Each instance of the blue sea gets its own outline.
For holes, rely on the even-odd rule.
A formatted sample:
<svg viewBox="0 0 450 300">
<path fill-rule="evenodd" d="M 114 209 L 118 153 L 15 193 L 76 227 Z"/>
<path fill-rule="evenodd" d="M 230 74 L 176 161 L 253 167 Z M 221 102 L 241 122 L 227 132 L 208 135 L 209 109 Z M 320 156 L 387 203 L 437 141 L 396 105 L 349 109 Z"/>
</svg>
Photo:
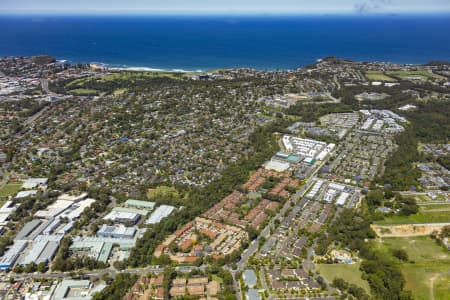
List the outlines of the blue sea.
<svg viewBox="0 0 450 300">
<path fill-rule="evenodd" d="M 20 16 L 0 16 L 0 56 L 19 56 L 43 54 L 50 54 L 61 60 L 77 63 L 99 62 L 118 67 L 141 67 L 170 70 L 205 70 L 218 68 L 249 67 L 260 69 L 291 69 L 306 65 L 326 56 L 332 56 L 361 61 L 384 61 L 419 64 L 435 60 L 450 60 L 450 15 L 422 16 L 262 16 L 183 16 L 164 17 L 159 16 L 120 17 L 112 16 L 90 17 Z"/>
</svg>

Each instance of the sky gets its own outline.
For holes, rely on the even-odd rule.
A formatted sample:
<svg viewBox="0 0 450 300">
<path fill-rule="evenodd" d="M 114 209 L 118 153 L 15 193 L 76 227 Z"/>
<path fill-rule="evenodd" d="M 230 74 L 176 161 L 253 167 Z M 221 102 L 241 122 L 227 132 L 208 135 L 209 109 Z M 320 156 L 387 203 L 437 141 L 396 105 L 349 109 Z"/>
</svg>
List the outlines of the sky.
<svg viewBox="0 0 450 300">
<path fill-rule="evenodd" d="M 113 14 L 117 15 L 174 14 L 254 14 L 379 14 L 392 14 L 450 13 L 450 0 L 182 0 L 124 0 L 120 1 L 112 0 L 0 0 L 0 14 L 34 14 L 55 15 L 62 14 L 66 15 Z"/>
</svg>

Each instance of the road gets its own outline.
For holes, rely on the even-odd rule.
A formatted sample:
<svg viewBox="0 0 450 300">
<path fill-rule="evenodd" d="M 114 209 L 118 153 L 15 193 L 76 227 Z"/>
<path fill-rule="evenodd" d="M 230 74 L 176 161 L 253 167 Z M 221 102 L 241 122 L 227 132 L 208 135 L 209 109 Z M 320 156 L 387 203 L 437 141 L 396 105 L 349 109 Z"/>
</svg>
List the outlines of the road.
<svg viewBox="0 0 450 300">
<path fill-rule="evenodd" d="M 164 267 L 154 266 L 150 266 L 146 268 L 142 268 L 126 269 L 122 271 L 119 271 L 112 268 L 102 269 L 104 270 L 86 271 L 82 271 L 82 276 L 93 277 L 100 277 L 107 273 L 113 279 L 118 273 L 127 273 L 143 275 L 143 274 L 152 273 L 159 274 L 164 272 Z M 42 279 L 46 278 L 51 279 L 61 279 L 70 277 L 72 273 L 78 274 L 75 272 L 52 272 L 50 273 L 45 273 L 23 274 L 14 274 L 14 278 L 17 280 L 29 279 L 31 278 L 38 279 Z"/>
<path fill-rule="evenodd" d="M 324 164 L 327 162 L 329 157 L 331 157 L 334 152 L 335 151 L 331 151 L 328 155 L 314 170 L 300 190 L 299 190 L 291 197 L 289 199 L 280 210 L 270 221 L 267 226 L 263 229 L 257 239 L 253 240 L 250 244 L 248 248 L 242 253 L 241 260 L 237 264 L 237 270 L 242 271 L 245 267 L 247 263 L 249 258 L 255 255 L 259 245 L 259 241 L 261 237 L 266 239 L 270 236 L 270 232 L 274 227 L 274 221 L 277 219 L 282 220 L 287 210 L 292 208 L 292 203 L 297 204 L 300 198 L 302 198 L 306 192 L 315 180 L 317 172 L 319 172 Z"/>
<path fill-rule="evenodd" d="M 48 110 L 49 108 L 49 106 L 47 106 L 45 107 L 35 114 L 31 116 L 24 121 L 24 125 L 29 125 L 34 123 L 38 118 L 42 116 L 42 114 Z"/>
<path fill-rule="evenodd" d="M 305 183 L 294 195 L 289 198 L 277 214 L 272 218 L 268 224 L 260 233 L 257 239 L 253 240 L 248 247 L 243 253 L 241 259 L 237 264 L 237 269 L 233 270 L 226 268 L 233 274 L 233 283 L 236 294 L 238 300 L 242 300 L 239 287 L 239 278 L 236 278 L 236 273 L 242 271 L 246 266 L 250 257 L 254 256 L 258 250 L 260 237 L 267 238 L 271 236 L 271 229 L 275 228 L 274 224 L 275 220 L 282 220 L 287 212 L 295 206 L 315 181 L 317 173 L 327 161 L 325 158 L 314 170 L 310 175 Z M 141 268 L 127 269 L 122 271 L 118 271 L 111 267 L 103 270 L 99 270 L 82 272 L 82 276 L 93 277 L 101 277 L 107 274 L 113 279 L 118 273 L 124 272 L 134 274 L 141 274 L 154 273 L 159 274 L 164 272 L 164 267 L 154 266 L 150 266 L 145 268 Z M 53 272 L 41 274 L 39 273 L 31 274 L 14 274 L 16 280 L 35 278 L 38 279 L 44 278 L 53 279 L 60 279 L 69 277 L 74 272 Z M 27 124 L 31 124 L 43 114 L 47 108 L 47 107 L 31 117 L 33 118 L 28 120 Z M 197 267 L 177 267 L 179 268 L 183 268 L 182 272 L 188 272 Z M 264 278 L 263 286 L 267 290 L 269 290 Z M 310 269 L 313 267 L 308 264 L 304 269 Z M 314 254 L 309 249 L 308 256 Z M 262 278 L 264 277 L 262 273 Z"/>
<path fill-rule="evenodd" d="M 306 192 L 314 181 L 314 176 L 308 179 L 307 183 L 289 199 L 275 216 L 271 220 L 267 226 L 263 229 L 257 239 L 255 239 L 243 253 L 241 259 L 238 263 L 238 270 L 242 271 L 247 263 L 249 258 L 254 255 L 258 249 L 260 237 L 264 237 L 266 239 L 270 236 L 270 232 L 274 227 L 274 221 L 277 219 L 282 219 L 288 209 L 292 208 L 291 203 L 296 204 L 299 200 Z"/>
</svg>

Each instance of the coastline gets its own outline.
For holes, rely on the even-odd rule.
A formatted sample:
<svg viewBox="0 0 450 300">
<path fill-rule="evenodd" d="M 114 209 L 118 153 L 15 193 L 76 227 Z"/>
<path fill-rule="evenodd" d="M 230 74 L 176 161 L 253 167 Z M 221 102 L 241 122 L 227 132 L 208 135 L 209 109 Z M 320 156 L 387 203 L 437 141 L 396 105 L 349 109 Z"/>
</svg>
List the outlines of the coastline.
<svg viewBox="0 0 450 300">
<path fill-rule="evenodd" d="M 228 66 L 205 68 L 194 68 L 190 69 L 178 68 L 157 68 L 144 65 L 140 66 L 130 66 L 122 64 L 113 64 L 98 62 L 79 62 L 66 59 L 60 59 L 56 58 L 56 62 L 59 64 L 63 64 L 67 63 L 72 65 L 81 64 L 97 65 L 105 68 L 111 71 L 121 71 L 144 72 L 153 72 L 176 73 L 198 73 L 213 72 L 219 70 L 246 69 L 252 69 L 258 71 L 264 71 L 268 72 L 275 71 L 290 71 L 306 67 L 322 61 L 329 58 L 364 63 L 384 63 L 417 66 L 424 66 L 429 63 L 435 61 L 442 61 L 449 62 L 450 59 L 435 60 L 429 59 L 423 62 L 418 63 L 410 62 L 401 62 L 386 60 L 359 60 L 330 56 L 319 58 L 305 64 L 290 68 L 261 68 L 250 66 Z M 15 57 L 14 55 L 9 57 Z"/>
</svg>

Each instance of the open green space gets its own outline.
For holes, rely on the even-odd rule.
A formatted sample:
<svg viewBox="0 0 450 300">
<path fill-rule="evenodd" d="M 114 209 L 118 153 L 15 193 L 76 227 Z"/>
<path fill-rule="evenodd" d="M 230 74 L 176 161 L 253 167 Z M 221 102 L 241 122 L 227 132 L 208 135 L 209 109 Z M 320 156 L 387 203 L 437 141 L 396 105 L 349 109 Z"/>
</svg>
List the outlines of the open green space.
<svg viewBox="0 0 450 300">
<path fill-rule="evenodd" d="M 175 79 L 179 79 L 181 78 L 181 74 L 180 73 L 168 72 L 151 72 L 147 71 L 143 72 L 135 71 L 128 72 L 130 71 L 125 71 L 123 72 L 115 72 L 102 77 L 102 79 L 106 81 L 123 80 L 143 79 L 147 78 L 166 77 Z"/>
<path fill-rule="evenodd" d="M 155 72 L 125 71 L 120 72 L 114 72 L 109 74 L 103 75 L 86 77 L 82 78 L 69 82 L 66 86 L 67 89 L 78 87 L 82 87 L 86 84 L 92 81 L 129 81 L 133 82 L 137 80 L 141 80 L 150 78 L 165 77 L 175 79 L 182 79 L 183 74 L 171 72 Z"/>
<path fill-rule="evenodd" d="M 70 94 L 83 96 L 84 95 L 98 95 L 98 91 L 96 90 L 91 89 L 77 88 L 79 89 L 74 89 L 69 91 Z"/>
<path fill-rule="evenodd" d="M 368 71 L 365 73 L 365 77 L 369 80 L 376 81 L 384 81 L 393 82 L 397 81 L 397 80 L 384 74 L 383 72 L 379 71 Z"/>
<path fill-rule="evenodd" d="M 415 299 L 448 299 L 449 289 L 448 281 L 450 273 L 450 256 L 449 252 L 439 245 L 431 238 L 427 236 L 420 237 L 390 238 L 384 238 L 380 240 L 380 247 L 387 251 L 395 249 L 402 249 L 406 251 L 410 261 L 402 264 L 401 269 L 406 281 L 406 289 L 412 291 Z"/>
<path fill-rule="evenodd" d="M 368 282 L 362 279 L 362 273 L 359 268 L 360 268 L 360 263 L 356 263 L 354 264 L 317 264 L 316 267 L 322 276 L 330 282 L 335 278 L 341 278 L 350 283 L 352 283 L 364 289 L 368 293 L 370 293 L 370 288 Z"/>
<path fill-rule="evenodd" d="M 402 79 L 404 79 L 410 76 L 421 76 L 425 78 L 426 79 L 445 79 L 444 77 L 433 73 L 431 73 L 425 70 L 419 70 L 415 71 L 389 71 L 385 73 L 388 75 L 398 77 Z"/>
<path fill-rule="evenodd" d="M 162 186 L 158 186 L 158 187 L 148 190 L 147 194 L 147 198 L 151 200 L 157 199 L 163 197 L 168 197 L 177 198 L 179 195 L 177 191 L 174 187 Z"/>
<path fill-rule="evenodd" d="M 450 215 L 450 203 L 444 203 L 442 204 L 425 204 L 420 206 L 420 210 L 427 213 L 440 212 L 448 212 Z"/>
<path fill-rule="evenodd" d="M 433 291 L 434 299 L 448 299 L 450 286 L 450 273 L 446 275 L 444 274 L 443 274 L 437 277 L 434 281 L 433 287 Z"/>
<path fill-rule="evenodd" d="M 376 224 L 381 225 L 407 224 L 418 223 L 439 223 L 450 222 L 450 204 L 440 204 L 436 205 L 423 205 L 419 206 L 419 213 L 406 216 L 398 215 L 388 216 L 383 220 L 375 222 Z"/>
<path fill-rule="evenodd" d="M 15 194 L 21 190 L 22 183 L 15 184 L 9 183 L 11 184 L 7 184 L 2 188 L 0 190 L 0 197 L 6 197 L 15 195 Z"/>
<path fill-rule="evenodd" d="M 223 284 L 223 279 L 214 274 L 213 276 L 212 274 L 212 280 L 214 280 L 220 283 L 221 284 Z"/>
</svg>

